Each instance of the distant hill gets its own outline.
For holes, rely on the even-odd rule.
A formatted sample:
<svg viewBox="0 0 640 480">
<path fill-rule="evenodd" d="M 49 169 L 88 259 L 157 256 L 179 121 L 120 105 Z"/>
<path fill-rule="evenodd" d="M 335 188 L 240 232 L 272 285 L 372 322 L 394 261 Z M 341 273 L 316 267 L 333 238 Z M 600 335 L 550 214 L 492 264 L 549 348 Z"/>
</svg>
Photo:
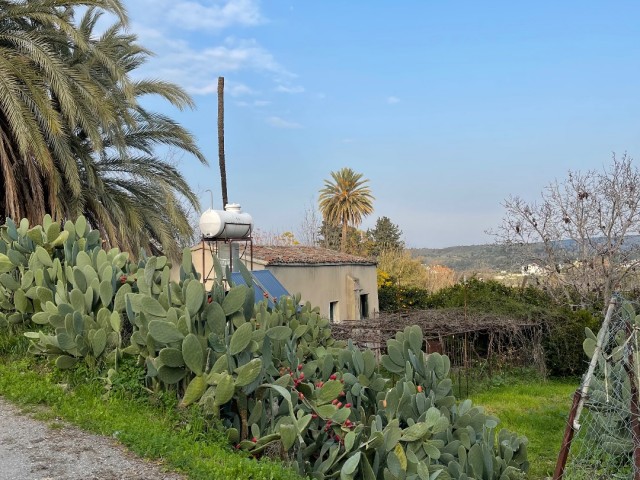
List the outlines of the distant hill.
<svg viewBox="0 0 640 480">
<path fill-rule="evenodd" d="M 456 246 L 439 249 L 423 248 L 416 248 L 408 249 L 413 257 L 422 258 L 425 265 L 444 265 L 459 272 L 470 271 L 498 271 L 519 272 L 522 265 L 521 261 L 504 246 L 493 244 L 484 245 Z M 640 235 L 625 237 L 626 248 L 638 248 L 640 244 Z M 567 241 L 563 241 L 565 248 L 568 246 Z"/>
<path fill-rule="evenodd" d="M 464 271 L 484 271 L 489 270 L 496 271 L 519 271 L 521 266 L 516 259 L 510 256 L 505 246 L 490 244 L 484 245 L 456 246 L 438 249 L 424 248 L 418 248 L 408 249 L 413 257 L 422 258 L 425 265 L 442 265 L 453 269 L 459 272 Z"/>
<path fill-rule="evenodd" d="M 503 245 L 471 245 L 442 248 L 409 248 L 412 257 L 421 258 L 425 265 L 443 265 L 453 269 L 458 272 L 481 271 L 500 271 L 505 270 L 509 272 L 519 272 L 522 265 L 519 261 L 510 254 Z"/>
</svg>

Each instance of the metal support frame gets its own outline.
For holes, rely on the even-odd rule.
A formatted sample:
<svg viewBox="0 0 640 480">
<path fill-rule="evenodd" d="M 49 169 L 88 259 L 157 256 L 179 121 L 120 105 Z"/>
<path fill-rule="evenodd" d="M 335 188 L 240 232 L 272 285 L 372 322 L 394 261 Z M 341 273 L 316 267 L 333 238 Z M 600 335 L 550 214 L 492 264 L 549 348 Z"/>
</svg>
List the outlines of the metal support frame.
<svg viewBox="0 0 640 480">
<path fill-rule="evenodd" d="M 229 267 L 233 272 L 233 264 L 232 245 L 236 243 L 245 243 L 244 251 L 239 255 L 239 259 L 245 257 L 248 245 L 249 249 L 249 256 L 250 270 L 253 270 L 253 248 L 252 225 L 249 229 L 248 236 L 240 239 L 226 238 L 224 234 L 228 225 L 244 225 L 246 224 L 228 223 L 218 237 L 201 237 L 202 249 L 202 283 L 206 284 L 207 281 L 214 280 L 215 275 L 212 275 L 214 269 L 213 265 L 205 274 L 205 250 L 207 247 L 211 256 L 220 254 L 220 242 L 224 245 L 229 245 Z"/>
</svg>

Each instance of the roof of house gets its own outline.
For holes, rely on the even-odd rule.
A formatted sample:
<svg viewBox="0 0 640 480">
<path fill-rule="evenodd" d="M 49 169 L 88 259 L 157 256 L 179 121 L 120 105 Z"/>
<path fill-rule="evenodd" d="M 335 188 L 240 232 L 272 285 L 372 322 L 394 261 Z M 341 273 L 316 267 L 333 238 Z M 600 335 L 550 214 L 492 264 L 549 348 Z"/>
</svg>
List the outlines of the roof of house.
<svg viewBox="0 0 640 480">
<path fill-rule="evenodd" d="M 254 260 L 260 260 L 267 265 L 352 265 L 376 265 L 376 261 L 373 259 L 344 253 L 328 249 L 318 247 L 300 246 L 253 246 L 253 253 Z"/>
</svg>

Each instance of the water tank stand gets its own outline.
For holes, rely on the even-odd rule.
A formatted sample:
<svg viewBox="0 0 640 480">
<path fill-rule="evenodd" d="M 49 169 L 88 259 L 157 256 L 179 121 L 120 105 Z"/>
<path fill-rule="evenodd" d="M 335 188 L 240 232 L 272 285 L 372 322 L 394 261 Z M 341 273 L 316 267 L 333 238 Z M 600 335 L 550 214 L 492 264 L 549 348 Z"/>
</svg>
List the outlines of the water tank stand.
<svg viewBox="0 0 640 480">
<path fill-rule="evenodd" d="M 223 236 L 213 237 L 201 236 L 202 250 L 202 268 L 203 272 L 202 279 L 202 283 L 206 285 L 207 281 L 215 281 L 215 270 L 213 261 L 210 269 L 205 274 L 206 264 L 205 250 L 208 250 L 211 256 L 216 256 L 219 260 L 225 260 L 223 268 L 227 266 L 233 272 L 234 264 L 233 245 L 238 245 L 238 251 L 241 247 L 239 244 L 244 244 L 244 248 L 237 254 L 237 262 L 242 258 L 246 259 L 247 247 L 249 251 L 249 258 L 250 270 L 253 270 L 253 240 L 250 229 L 248 237 L 240 239 L 228 239 Z M 221 249 L 221 245 L 229 245 L 229 260 L 220 258 Z M 221 282 L 228 284 L 228 280 L 224 277 Z M 225 270 L 222 275 L 226 275 Z"/>
</svg>

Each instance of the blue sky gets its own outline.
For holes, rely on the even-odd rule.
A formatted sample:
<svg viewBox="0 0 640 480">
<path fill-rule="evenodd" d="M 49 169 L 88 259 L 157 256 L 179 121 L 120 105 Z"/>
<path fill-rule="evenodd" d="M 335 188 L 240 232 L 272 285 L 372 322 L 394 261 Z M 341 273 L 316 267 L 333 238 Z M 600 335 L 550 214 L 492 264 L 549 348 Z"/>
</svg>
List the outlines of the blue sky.
<svg viewBox="0 0 640 480">
<path fill-rule="evenodd" d="M 206 208 L 209 204 L 208 187 L 214 191 L 215 208 L 221 208 L 216 131 L 216 77 L 225 76 L 225 139 L 230 201 L 241 203 L 261 231 L 297 231 L 304 213 L 331 171 L 347 166 L 365 175 L 376 198 L 374 214 L 364 221 L 363 228 L 374 226 L 376 217 L 387 216 L 402 228 L 408 247 L 439 247 L 492 242 L 484 231 L 498 225 L 502 216 L 501 201 L 513 193 L 533 201 L 551 180 L 564 178 L 568 170 L 599 168 L 607 164 L 613 151 L 640 159 L 640 64 L 639 1 L 598 2 L 594 1 L 422 1 L 162 0 L 125 0 L 131 19 L 130 30 L 157 56 L 141 69 L 141 75 L 173 81 L 191 93 L 197 105 L 196 111 L 178 112 L 161 102 L 150 101 L 153 108 L 172 115 L 195 134 L 211 165 L 208 169 L 187 156 L 181 159 L 181 168 Z"/>
</svg>

